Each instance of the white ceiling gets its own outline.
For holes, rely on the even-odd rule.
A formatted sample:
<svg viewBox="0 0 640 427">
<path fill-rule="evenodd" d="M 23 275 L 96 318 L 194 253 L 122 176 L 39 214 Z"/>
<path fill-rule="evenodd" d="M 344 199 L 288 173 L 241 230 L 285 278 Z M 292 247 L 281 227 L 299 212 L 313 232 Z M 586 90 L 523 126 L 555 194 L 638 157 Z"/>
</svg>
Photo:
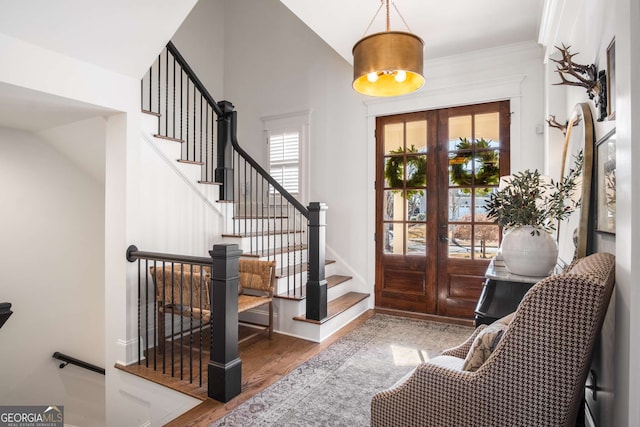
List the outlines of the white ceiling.
<svg viewBox="0 0 640 427">
<path fill-rule="evenodd" d="M 26 1 L 0 0 L 0 33 L 5 35 L 100 67 L 117 73 L 138 79 L 142 76 L 195 4 L 197 0 L 54 0 L 30 0 Z M 107 110 L 75 101 L 5 84 L 0 83 L 0 127 L 37 131 L 85 119 L 92 116 L 110 114 Z"/>
<path fill-rule="evenodd" d="M 15 86 L 0 82 L 0 127 L 27 130 L 36 132 L 93 117 L 113 114 L 113 111 L 76 101 Z"/>
<path fill-rule="evenodd" d="M 0 0 L 0 33 L 94 64 L 121 74 L 138 78 L 144 73 L 155 56 L 189 12 L 196 0 L 111 0 L 107 1 L 69 0 L 30 0 L 26 1 Z M 520 42 L 537 40 L 544 0 L 449 0 L 445 3 L 433 0 L 396 0 L 396 5 L 412 31 L 425 40 L 425 60 Z M 280 0 L 294 13 L 350 63 L 352 47 L 363 35 L 380 5 L 380 0 Z M 39 130 L 105 113 L 91 106 L 5 85 L 0 85 L 0 126 L 23 129 Z M 407 30 L 392 6 L 391 13 L 391 30 Z M 384 30 L 384 7 L 367 34 Z"/>
<path fill-rule="evenodd" d="M 0 0 L 0 32 L 7 35 L 33 44 L 131 77 L 140 78 L 148 68 L 153 59 L 171 37 L 197 0 L 54 0 L 30 0 L 24 1 Z"/>
<path fill-rule="evenodd" d="M 544 0 L 439 0 L 395 0 L 395 5 L 413 33 L 421 37 L 425 43 L 424 59 L 427 60 L 510 44 L 528 41 L 537 41 Z M 284 4 L 344 58 L 352 64 L 352 46 L 363 37 L 368 26 L 381 4 L 381 0 L 323 0 L 319 1 L 299 0 L 279 0 Z M 390 8 L 391 30 L 408 31 L 392 4 Z M 367 34 L 385 31 L 385 8 L 383 8 Z"/>
</svg>

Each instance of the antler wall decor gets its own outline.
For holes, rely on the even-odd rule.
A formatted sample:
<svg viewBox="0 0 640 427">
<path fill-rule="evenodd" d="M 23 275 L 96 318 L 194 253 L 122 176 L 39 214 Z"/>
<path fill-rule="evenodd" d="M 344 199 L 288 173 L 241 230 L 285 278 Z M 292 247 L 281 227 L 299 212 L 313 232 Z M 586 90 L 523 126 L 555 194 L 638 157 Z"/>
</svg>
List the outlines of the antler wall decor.
<svg viewBox="0 0 640 427">
<path fill-rule="evenodd" d="M 566 85 L 582 87 L 586 88 L 589 98 L 594 100 L 595 104 L 598 109 L 598 121 L 603 121 L 607 115 L 606 70 L 598 71 L 595 64 L 585 65 L 574 63 L 572 58 L 579 53 L 570 53 L 570 47 L 563 44 L 562 48 L 555 46 L 561 52 L 562 58 L 558 60 L 551 58 L 556 64 L 556 71 L 560 76 L 562 81 L 559 83 L 554 83 L 554 85 Z"/>
<path fill-rule="evenodd" d="M 555 115 L 550 115 L 548 119 L 546 121 L 551 128 L 557 128 L 561 130 L 564 136 L 565 135 L 566 136 L 567 129 L 568 125 L 568 120 L 563 124 L 560 123 L 556 121 L 556 119 Z"/>
</svg>

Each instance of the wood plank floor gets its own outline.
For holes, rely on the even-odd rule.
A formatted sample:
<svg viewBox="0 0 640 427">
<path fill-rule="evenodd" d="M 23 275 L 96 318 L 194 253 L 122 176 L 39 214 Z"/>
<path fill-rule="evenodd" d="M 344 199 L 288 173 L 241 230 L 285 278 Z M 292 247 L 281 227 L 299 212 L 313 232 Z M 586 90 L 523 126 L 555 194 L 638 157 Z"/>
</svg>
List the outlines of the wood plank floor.
<svg viewBox="0 0 640 427">
<path fill-rule="evenodd" d="M 198 387 L 198 379 L 191 385 L 184 381 L 159 373 L 138 365 L 115 367 L 177 390 L 204 401 L 204 402 L 166 425 L 170 427 L 205 426 L 220 418 L 244 402 L 257 394 L 312 357 L 316 355 L 349 332 L 358 327 L 374 314 L 374 310 L 369 310 L 357 319 L 321 343 L 316 343 L 275 333 L 271 341 L 264 335 L 258 335 L 239 344 L 239 354 L 242 361 L 242 391 L 240 395 L 225 404 L 207 398 L 206 384 L 208 353 L 203 351 L 203 387 Z M 179 349 L 174 348 L 174 372 L 179 372 L 178 359 Z M 194 370 L 198 371 L 197 362 L 199 356 L 195 355 Z M 243 327 L 240 331 L 239 339 L 247 332 Z M 189 361 L 188 352 L 183 361 Z M 169 362 L 166 362 L 167 366 L 166 370 L 170 372 Z"/>
</svg>

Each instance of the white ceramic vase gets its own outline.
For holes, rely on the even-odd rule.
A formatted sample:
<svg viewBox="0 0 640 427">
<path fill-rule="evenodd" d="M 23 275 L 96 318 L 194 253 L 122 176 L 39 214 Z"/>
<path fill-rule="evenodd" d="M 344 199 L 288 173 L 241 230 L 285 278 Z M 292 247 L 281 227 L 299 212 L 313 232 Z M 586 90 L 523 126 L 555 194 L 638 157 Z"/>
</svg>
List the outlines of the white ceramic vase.
<svg viewBox="0 0 640 427">
<path fill-rule="evenodd" d="M 528 276 L 547 276 L 556 264 L 558 255 L 558 248 L 556 240 L 547 232 L 538 228 L 539 234 L 533 226 L 521 226 L 510 229 L 504 236 L 501 247 L 502 254 L 506 268 L 513 274 Z"/>
</svg>

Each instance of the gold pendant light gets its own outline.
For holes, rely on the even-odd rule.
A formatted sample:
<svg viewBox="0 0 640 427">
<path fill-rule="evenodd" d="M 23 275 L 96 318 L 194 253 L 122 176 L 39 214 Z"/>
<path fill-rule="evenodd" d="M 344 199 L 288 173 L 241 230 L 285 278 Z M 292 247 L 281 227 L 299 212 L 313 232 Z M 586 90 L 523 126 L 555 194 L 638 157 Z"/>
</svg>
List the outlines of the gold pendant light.
<svg viewBox="0 0 640 427">
<path fill-rule="evenodd" d="M 403 95 L 419 89 L 424 85 L 423 68 L 423 55 L 424 43 L 421 38 L 409 32 L 390 31 L 389 0 L 381 0 L 381 6 L 376 13 L 376 17 L 382 6 L 386 5 L 386 31 L 363 37 L 353 46 L 354 66 L 354 74 L 353 87 L 356 91 L 366 95 L 383 97 Z"/>
</svg>

